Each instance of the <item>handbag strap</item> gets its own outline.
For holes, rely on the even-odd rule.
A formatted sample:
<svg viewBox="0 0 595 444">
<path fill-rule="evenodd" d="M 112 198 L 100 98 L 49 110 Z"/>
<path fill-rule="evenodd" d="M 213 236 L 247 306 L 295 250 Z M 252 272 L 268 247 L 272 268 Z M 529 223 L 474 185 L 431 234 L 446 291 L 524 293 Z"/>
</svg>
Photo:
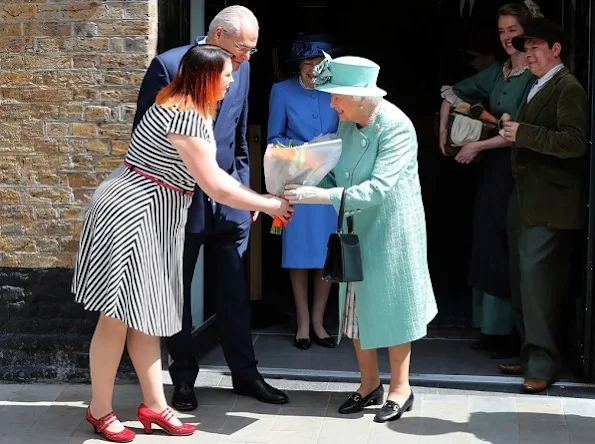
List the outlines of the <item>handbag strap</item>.
<svg viewBox="0 0 595 444">
<path fill-rule="evenodd" d="M 346 190 L 345 187 L 342 192 L 340 207 L 338 217 L 338 223 L 337 232 L 342 232 L 343 228 L 343 222 L 345 210 Z M 353 233 L 353 217 L 348 215 L 347 219 L 348 233 Z"/>
</svg>

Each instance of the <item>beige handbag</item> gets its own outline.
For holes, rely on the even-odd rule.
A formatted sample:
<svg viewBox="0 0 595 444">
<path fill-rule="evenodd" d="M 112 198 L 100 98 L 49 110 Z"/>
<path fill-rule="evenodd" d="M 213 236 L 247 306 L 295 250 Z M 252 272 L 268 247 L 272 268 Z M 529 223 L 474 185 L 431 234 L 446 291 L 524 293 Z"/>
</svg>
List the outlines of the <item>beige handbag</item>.
<svg viewBox="0 0 595 444">
<path fill-rule="evenodd" d="M 462 145 L 469 142 L 488 139 L 498 135 L 498 120 L 484 109 L 481 104 L 470 106 L 458 106 L 450 110 L 448 118 L 447 127 L 448 136 L 445 149 L 445 153 L 450 156 L 456 156 L 460 150 Z"/>
</svg>

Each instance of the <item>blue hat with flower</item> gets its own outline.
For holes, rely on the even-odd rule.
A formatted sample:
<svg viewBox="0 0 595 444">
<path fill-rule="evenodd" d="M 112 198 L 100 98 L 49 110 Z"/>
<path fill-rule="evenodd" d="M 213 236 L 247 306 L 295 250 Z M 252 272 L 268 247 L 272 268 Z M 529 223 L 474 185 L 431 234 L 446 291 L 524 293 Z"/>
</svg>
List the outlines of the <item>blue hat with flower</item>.
<svg viewBox="0 0 595 444">
<path fill-rule="evenodd" d="M 380 69 L 379 65 L 368 59 L 354 56 L 344 56 L 333 59 L 325 51 L 324 55 L 325 59 L 315 66 L 313 73 L 315 77 L 314 89 L 332 94 L 371 97 L 382 97 L 388 94 L 384 90 L 376 86 L 377 79 Z"/>
<path fill-rule="evenodd" d="M 297 39 L 294 42 L 291 49 L 291 54 L 288 61 L 296 61 L 323 56 L 323 52 L 331 54 L 337 53 L 339 49 L 335 44 L 334 39 L 332 36 L 324 34 L 312 34 L 308 35 L 304 34 L 299 34 Z"/>
</svg>

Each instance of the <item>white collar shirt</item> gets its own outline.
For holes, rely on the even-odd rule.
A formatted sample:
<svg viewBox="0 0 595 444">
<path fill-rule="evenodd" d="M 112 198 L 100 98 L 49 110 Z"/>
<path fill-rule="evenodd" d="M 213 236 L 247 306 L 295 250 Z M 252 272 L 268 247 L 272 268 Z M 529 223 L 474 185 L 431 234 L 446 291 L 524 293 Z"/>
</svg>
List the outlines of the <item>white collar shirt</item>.
<svg viewBox="0 0 595 444">
<path fill-rule="evenodd" d="M 561 70 L 565 66 L 562 64 L 558 64 L 549 71 L 543 76 L 536 81 L 530 90 L 527 97 L 527 103 L 529 103 L 532 98 Z"/>
</svg>

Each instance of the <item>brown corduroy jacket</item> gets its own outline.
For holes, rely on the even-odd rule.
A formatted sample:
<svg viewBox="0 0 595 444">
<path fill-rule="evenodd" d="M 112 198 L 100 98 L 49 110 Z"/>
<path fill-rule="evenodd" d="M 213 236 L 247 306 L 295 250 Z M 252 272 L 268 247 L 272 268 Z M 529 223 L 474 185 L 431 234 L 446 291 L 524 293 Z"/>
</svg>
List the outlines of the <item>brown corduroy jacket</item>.
<svg viewBox="0 0 595 444">
<path fill-rule="evenodd" d="M 584 226 L 586 215 L 586 185 L 588 138 L 588 106 L 586 94 L 579 81 L 564 67 L 527 103 L 521 108 L 518 118 L 519 125 L 516 137 L 516 141 L 511 150 L 512 169 L 516 180 L 516 191 L 520 206 L 523 222 L 528 225 L 541 225 L 556 229 L 580 229 Z"/>
</svg>

